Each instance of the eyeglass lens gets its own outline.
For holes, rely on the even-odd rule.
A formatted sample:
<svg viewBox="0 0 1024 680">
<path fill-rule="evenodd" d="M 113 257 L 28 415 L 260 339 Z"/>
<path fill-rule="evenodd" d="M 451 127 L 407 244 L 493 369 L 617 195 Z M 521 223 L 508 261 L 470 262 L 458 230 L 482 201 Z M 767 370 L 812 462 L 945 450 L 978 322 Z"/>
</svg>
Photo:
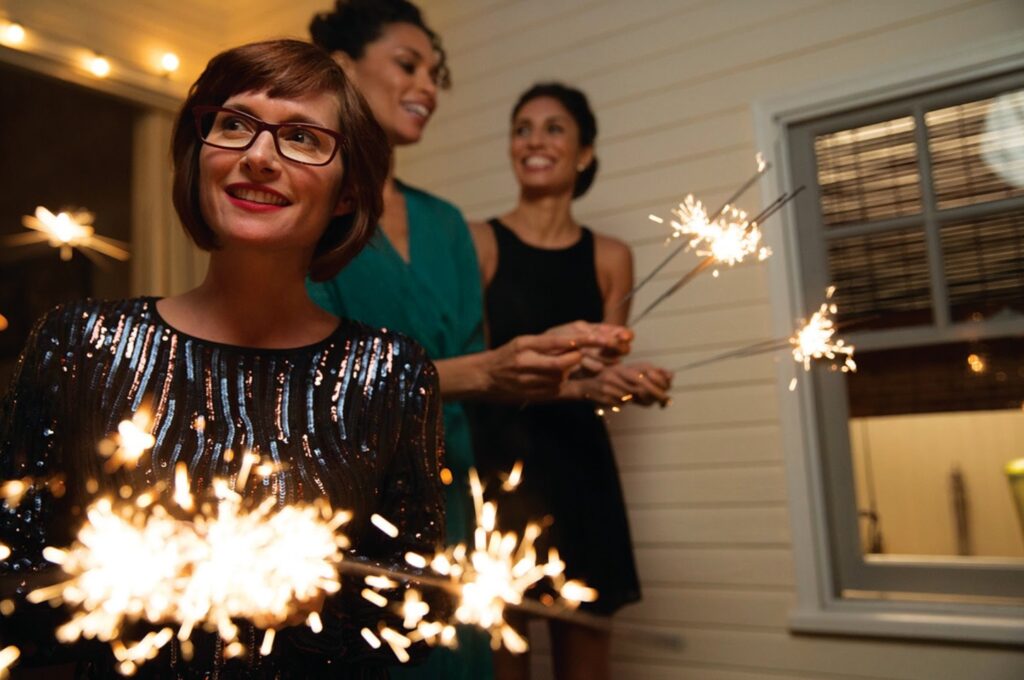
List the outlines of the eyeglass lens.
<svg viewBox="0 0 1024 680">
<path fill-rule="evenodd" d="M 336 142 L 335 138 L 318 129 L 298 124 L 281 126 L 275 130 L 278 151 L 288 159 L 304 163 L 320 164 L 325 162 L 333 155 Z M 263 127 L 258 120 L 224 110 L 205 112 L 202 117 L 202 129 L 207 131 L 204 136 L 204 141 L 214 145 L 226 148 L 243 148 L 250 144 L 254 137 L 262 131 Z"/>
</svg>

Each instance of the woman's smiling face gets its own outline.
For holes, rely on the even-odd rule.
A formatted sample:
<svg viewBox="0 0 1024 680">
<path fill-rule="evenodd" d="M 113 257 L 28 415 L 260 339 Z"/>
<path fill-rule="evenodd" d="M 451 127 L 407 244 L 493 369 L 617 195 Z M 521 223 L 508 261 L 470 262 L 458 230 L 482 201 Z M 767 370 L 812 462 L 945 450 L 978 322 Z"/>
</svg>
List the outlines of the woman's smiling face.
<svg viewBox="0 0 1024 680">
<path fill-rule="evenodd" d="M 234 246 L 313 250 L 332 216 L 341 212 L 341 189 L 344 169 L 339 154 L 326 166 L 307 165 L 283 158 L 278 154 L 273 137 L 268 131 L 262 131 L 247 150 L 231 150 L 202 145 L 199 159 L 200 204 L 203 218 L 212 230 L 222 248 Z M 339 102 L 333 94 L 325 92 L 292 99 L 270 97 L 264 92 L 245 92 L 231 96 L 222 106 L 237 110 L 269 123 L 302 122 L 338 131 L 340 112 Z"/>
<path fill-rule="evenodd" d="M 439 59 L 428 36 L 422 29 L 408 23 L 393 23 L 385 26 L 379 38 L 366 45 L 362 56 L 355 61 L 342 53 L 336 53 L 335 57 L 369 105 L 377 121 L 385 131 L 392 145 L 412 144 L 418 142 L 436 106 Z"/>
<path fill-rule="evenodd" d="M 551 97 L 541 96 L 528 101 L 518 110 L 513 121 L 510 142 L 510 155 L 515 176 L 521 188 L 527 191 L 553 192 L 572 191 L 580 167 L 589 164 L 593 157 L 593 147 L 580 147 L 579 127 L 571 115 L 559 101 Z"/>
</svg>

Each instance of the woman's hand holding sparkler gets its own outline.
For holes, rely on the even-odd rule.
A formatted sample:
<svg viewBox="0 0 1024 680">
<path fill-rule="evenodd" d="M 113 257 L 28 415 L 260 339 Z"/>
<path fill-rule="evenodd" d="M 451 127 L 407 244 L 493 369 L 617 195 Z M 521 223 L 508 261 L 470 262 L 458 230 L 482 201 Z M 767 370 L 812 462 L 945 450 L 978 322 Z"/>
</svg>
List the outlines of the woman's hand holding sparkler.
<svg viewBox="0 0 1024 680">
<path fill-rule="evenodd" d="M 481 354 L 483 361 L 484 392 L 493 396 L 514 399 L 545 399 L 557 395 L 560 387 L 570 373 L 579 367 L 583 359 L 580 349 L 585 339 L 573 336 L 538 335 L 534 336 L 519 336 L 499 347 Z"/>
<path fill-rule="evenodd" d="M 633 335 L 629 329 L 619 326 L 578 321 L 552 328 L 540 335 L 520 336 L 499 347 L 480 354 L 484 379 L 483 392 L 492 396 L 514 399 L 549 399 L 558 397 L 564 383 L 571 374 L 581 369 L 591 375 L 618 361 L 629 351 Z"/>
<path fill-rule="evenodd" d="M 604 323 L 595 323 L 580 320 L 554 327 L 545 332 L 544 336 L 575 337 L 582 354 L 581 369 L 591 375 L 598 373 L 607 366 L 614 365 L 630 352 L 634 333 L 628 328 L 616 324 Z"/>
<path fill-rule="evenodd" d="M 563 398 L 588 399 L 601 406 L 617 409 L 626 403 L 634 403 L 641 406 L 648 406 L 657 403 L 663 407 L 667 406 L 671 400 L 669 393 L 674 373 L 646 362 L 633 362 L 606 367 L 593 377 L 570 380 L 563 390 Z"/>
</svg>

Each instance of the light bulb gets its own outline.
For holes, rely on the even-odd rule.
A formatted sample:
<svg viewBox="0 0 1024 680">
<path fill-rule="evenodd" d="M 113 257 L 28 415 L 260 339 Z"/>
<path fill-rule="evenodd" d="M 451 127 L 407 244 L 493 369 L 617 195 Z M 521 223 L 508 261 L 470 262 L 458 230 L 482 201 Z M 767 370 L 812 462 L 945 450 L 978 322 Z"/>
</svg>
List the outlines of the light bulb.
<svg viewBox="0 0 1024 680">
<path fill-rule="evenodd" d="M 177 71 L 180 65 L 180 59 L 174 52 L 165 52 L 160 59 L 160 64 L 163 71 L 168 74 Z"/>
<path fill-rule="evenodd" d="M 11 22 L 3 22 L 0 26 L 0 42 L 9 46 L 17 46 L 24 42 L 26 35 L 24 28 L 19 24 Z"/>
<path fill-rule="evenodd" d="M 86 65 L 87 70 L 98 78 L 104 78 L 108 76 L 111 70 L 111 64 L 106 58 L 97 55 L 87 60 Z"/>
</svg>

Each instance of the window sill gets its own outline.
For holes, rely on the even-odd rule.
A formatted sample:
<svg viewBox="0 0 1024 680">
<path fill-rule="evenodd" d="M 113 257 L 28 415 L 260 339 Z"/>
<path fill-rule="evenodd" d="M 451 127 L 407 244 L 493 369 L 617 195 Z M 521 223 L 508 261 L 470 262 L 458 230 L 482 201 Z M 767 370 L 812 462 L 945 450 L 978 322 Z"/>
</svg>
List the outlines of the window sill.
<svg viewBox="0 0 1024 680">
<path fill-rule="evenodd" d="M 837 601 L 825 609 L 795 610 L 789 616 L 789 629 L 795 633 L 914 639 L 967 643 L 1024 646 L 1024 621 L 1019 608 L 1002 608 L 1005 612 L 987 614 L 977 613 L 964 614 L 951 611 L 924 611 L 912 607 L 902 608 L 892 602 L 859 602 Z"/>
</svg>

